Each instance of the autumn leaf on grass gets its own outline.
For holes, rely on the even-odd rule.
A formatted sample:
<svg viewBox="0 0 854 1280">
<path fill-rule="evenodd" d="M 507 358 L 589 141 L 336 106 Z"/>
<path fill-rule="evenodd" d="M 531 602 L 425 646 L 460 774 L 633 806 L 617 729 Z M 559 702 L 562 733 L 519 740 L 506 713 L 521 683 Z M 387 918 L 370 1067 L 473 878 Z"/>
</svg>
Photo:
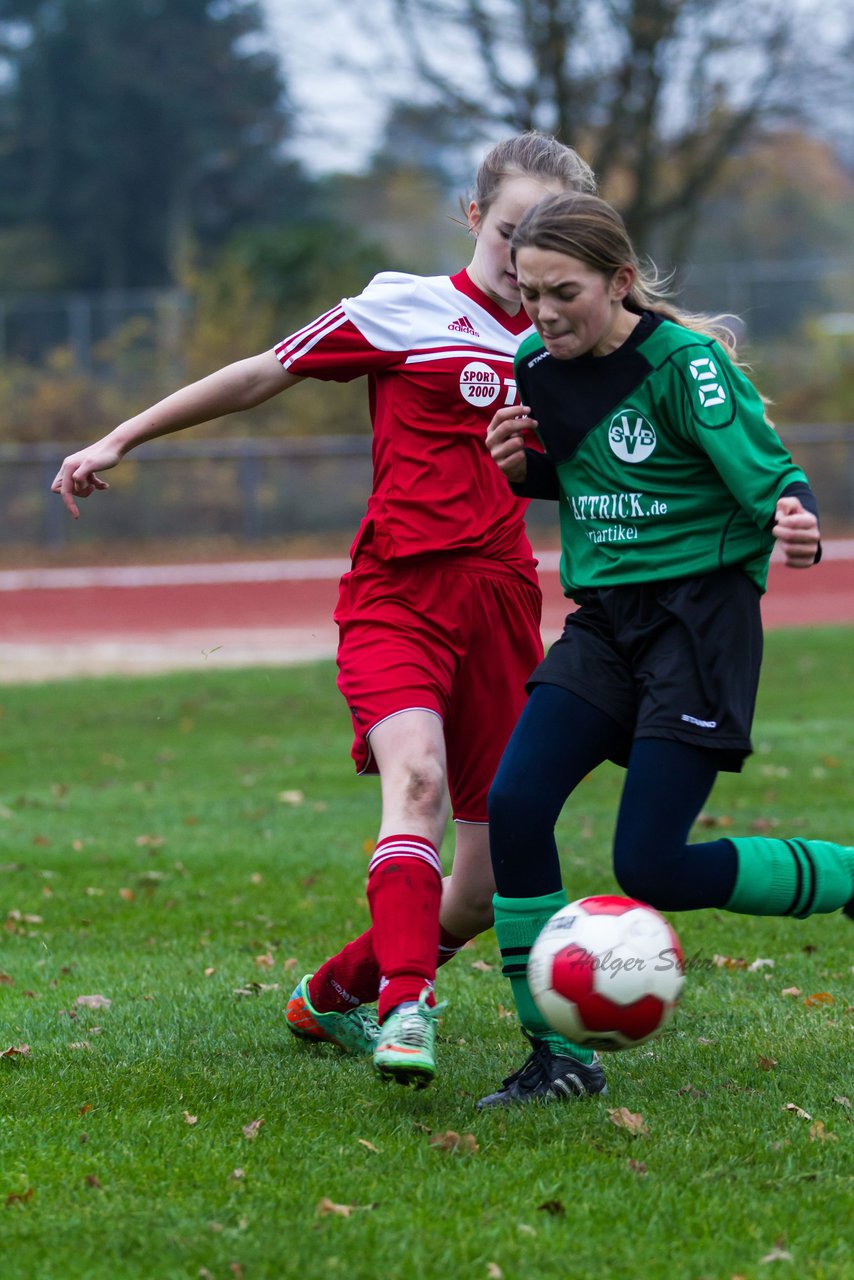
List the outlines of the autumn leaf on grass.
<svg viewBox="0 0 854 1280">
<path fill-rule="evenodd" d="M 30 1051 L 30 1046 L 26 1044 L 22 1044 L 18 1046 L 12 1046 L 0 1051 L 0 1058 L 24 1057 L 29 1055 Z"/>
<path fill-rule="evenodd" d="M 488 1280 L 503 1280 L 504 1274 L 500 1266 L 494 1262 L 488 1262 L 486 1275 L 487 1273 Z"/>
<path fill-rule="evenodd" d="M 472 1133 L 460 1134 L 454 1131 L 447 1131 L 442 1133 L 433 1134 L 429 1141 L 430 1147 L 449 1152 L 457 1152 L 465 1154 L 475 1154 L 479 1149 L 477 1141 Z"/>
<path fill-rule="evenodd" d="M 243 987 L 234 990 L 234 995 L 243 997 L 250 996 L 256 996 L 271 991 L 276 991 L 280 989 L 280 984 L 276 983 L 270 984 L 266 984 L 255 981 L 251 981 Z"/>
<path fill-rule="evenodd" d="M 256 1138 L 260 1129 L 264 1122 L 263 1116 L 243 1126 L 242 1131 L 243 1135 L 247 1140 L 252 1141 Z"/>
<path fill-rule="evenodd" d="M 153 849 L 160 849 L 165 843 L 165 837 L 151 834 L 143 834 L 136 837 L 134 842 L 137 847 Z"/>
<path fill-rule="evenodd" d="M 493 972 L 494 966 L 483 960 L 478 960 L 471 963 L 471 968 L 476 971 L 483 972 Z"/>
<path fill-rule="evenodd" d="M 0 985 L 10 986 L 15 985 L 15 980 L 8 974 L 4 972 L 0 972 Z"/>
<path fill-rule="evenodd" d="M 778 1237 L 769 1253 L 759 1259 L 760 1265 L 780 1261 L 792 1261 L 793 1257 L 791 1253 L 784 1248 L 785 1242 L 785 1237 Z"/>
<path fill-rule="evenodd" d="M 16 1204 L 23 1204 L 27 1203 L 33 1199 L 35 1193 L 33 1188 L 29 1187 L 24 1193 L 10 1193 L 6 1198 L 5 1203 L 7 1207 Z"/>
<path fill-rule="evenodd" d="M 327 1197 L 323 1197 L 318 1203 L 315 1211 L 321 1216 L 334 1215 L 347 1218 L 354 1210 L 355 1206 L 336 1203 Z"/>
<path fill-rule="evenodd" d="M 195 1126 L 198 1122 L 198 1117 L 189 1113 L 188 1111 L 184 1110 L 182 1114 L 185 1123 L 190 1126 Z"/>
<path fill-rule="evenodd" d="M 369 1211 L 376 1208 L 376 1204 L 364 1205 L 357 1205 L 341 1204 L 334 1202 L 329 1197 L 323 1197 L 316 1206 L 316 1213 L 320 1216 L 327 1216 L 332 1215 L 347 1218 L 353 1213 L 359 1211 Z"/>
<path fill-rule="evenodd" d="M 733 818 L 727 814 L 719 815 L 708 814 L 704 812 L 696 818 L 696 825 L 707 829 L 718 828 L 730 828 L 733 824 Z"/>
<path fill-rule="evenodd" d="M 275 964 L 275 959 L 272 953 L 268 951 L 268 952 L 254 957 L 254 964 L 260 968 L 272 969 Z"/>
<path fill-rule="evenodd" d="M 827 992 L 818 992 L 807 997 L 803 1002 L 805 1006 L 810 1007 L 829 1005 L 834 1003 L 834 998 L 832 994 Z"/>
<path fill-rule="evenodd" d="M 379 1150 L 374 1144 L 367 1140 L 360 1138 L 356 1141 L 361 1145 L 372 1152 L 379 1154 Z"/>
<path fill-rule="evenodd" d="M 632 1113 L 625 1107 L 608 1109 L 607 1114 L 609 1119 L 615 1126 L 624 1128 L 635 1136 L 648 1136 L 648 1129 L 641 1113 Z"/>
<path fill-rule="evenodd" d="M 797 997 L 801 995 L 801 990 L 795 986 L 787 988 L 781 990 L 781 995 L 789 997 Z"/>
<path fill-rule="evenodd" d="M 689 1083 L 681 1087 L 677 1091 L 677 1095 L 682 1096 L 689 1096 L 693 1098 L 700 1098 L 708 1096 L 706 1091 L 695 1087 L 690 1081 Z"/>
<path fill-rule="evenodd" d="M 18 909 L 12 909 L 7 912 L 5 927 L 6 931 L 22 933 L 22 930 L 16 928 L 22 924 L 29 924 L 36 925 L 44 923 L 44 918 L 40 915 L 32 913 L 26 913 L 22 912 Z"/>
<path fill-rule="evenodd" d="M 795 1115 L 799 1118 L 806 1120 L 811 1120 L 812 1116 L 798 1105 L 790 1102 L 785 1105 L 780 1109 Z"/>
<path fill-rule="evenodd" d="M 809 1127 L 809 1140 L 814 1141 L 825 1142 L 838 1140 L 838 1135 L 827 1131 L 822 1121 L 817 1121 Z"/>
<path fill-rule="evenodd" d="M 561 1217 L 565 1216 L 566 1211 L 565 1206 L 560 1200 L 549 1200 L 537 1206 L 538 1211 L 542 1211 L 552 1216 Z"/>
<path fill-rule="evenodd" d="M 73 1004 L 92 1009 L 110 1008 L 112 1000 L 100 994 L 93 994 L 91 995 L 81 995 L 76 998 Z"/>
<path fill-rule="evenodd" d="M 778 1064 L 777 1060 L 761 1055 L 757 1055 L 757 1064 L 762 1070 L 769 1071 L 774 1070 Z"/>
</svg>

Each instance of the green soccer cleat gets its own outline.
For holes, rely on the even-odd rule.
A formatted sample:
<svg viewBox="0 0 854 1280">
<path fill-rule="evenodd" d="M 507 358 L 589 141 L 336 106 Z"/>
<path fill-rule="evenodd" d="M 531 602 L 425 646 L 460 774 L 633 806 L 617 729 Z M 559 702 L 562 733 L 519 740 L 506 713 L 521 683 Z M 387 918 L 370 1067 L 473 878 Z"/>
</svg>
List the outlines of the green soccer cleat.
<svg viewBox="0 0 854 1280">
<path fill-rule="evenodd" d="M 354 1055 L 369 1055 L 373 1052 L 380 1034 L 380 1029 L 373 1012 L 358 1006 L 346 1012 L 319 1012 L 312 1006 L 308 992 L 308 983 L 313 975 L 307 974 L 300 981 L 290 997 L 285 1014 L 286 1024 L 293 1035 L 304 1040 L 331 1043 Z"/>
<path fill-rule="evenodd" d="M 437 1017 L 446 1004 L 433 1007 L 427 1005 L 428 991 L 425 987 L 416 1003 L 406 1002 L 391 1013 L 379 1029 L 379 1038 L 373 1053 L 374 1066 L 383 1080 L 393 1080 L 402 1085 L 411 1085 L 419 1089 L 429 1085 L 435 1073 L 434 1049 Z"/>
</svg>

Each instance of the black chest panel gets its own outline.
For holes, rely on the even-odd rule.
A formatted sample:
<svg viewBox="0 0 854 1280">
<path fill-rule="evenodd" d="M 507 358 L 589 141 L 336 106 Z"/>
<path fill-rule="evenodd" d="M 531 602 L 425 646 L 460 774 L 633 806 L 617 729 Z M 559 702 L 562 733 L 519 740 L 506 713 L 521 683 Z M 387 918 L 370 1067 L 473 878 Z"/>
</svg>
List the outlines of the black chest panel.
<svg viewBox="0 0 854 1280">
<path fill-rule="evenodd" d="M 638 348 L 658 325 L 659 318 L 645 311 L 626 343 L 616 351 L 603 357 L 583 356 L 567 361 L 556 360 L 537 352 L 531 359 L 531 366 L 518 369 L 521 400 L 531 408 L 547 453 L 557 466 L 572 457 L 589 432 L 622 405 L 650 374 L 652 366 Z"/>
</svg>

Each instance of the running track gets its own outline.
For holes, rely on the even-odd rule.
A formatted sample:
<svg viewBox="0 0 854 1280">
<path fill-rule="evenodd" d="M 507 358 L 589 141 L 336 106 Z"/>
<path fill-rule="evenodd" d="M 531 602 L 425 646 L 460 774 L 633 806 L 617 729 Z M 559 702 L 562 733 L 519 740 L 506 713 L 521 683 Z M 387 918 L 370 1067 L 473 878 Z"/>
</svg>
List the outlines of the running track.
<svg viewBox="0 0 854 1280">
<path fill-rule="evenodd" d="M 339 578 L 348 566 L 343 558 L 74 569 L 29 569 L 0 571 L 0 685 L 89 675 L 285 664 L 333 656 L 337 634 L 331 619 Z M 792 571 L 773 561 L 762 611 L 766 627 L 803 627 L 854 622 L 854 538 L 825 542 L 823 562 L 812 570 Z M 539 552 L 544 599 L 543 636 L 548 641 L 558 635 L 567 609 L 559 588 L 556 551 Z"/>
</svg>

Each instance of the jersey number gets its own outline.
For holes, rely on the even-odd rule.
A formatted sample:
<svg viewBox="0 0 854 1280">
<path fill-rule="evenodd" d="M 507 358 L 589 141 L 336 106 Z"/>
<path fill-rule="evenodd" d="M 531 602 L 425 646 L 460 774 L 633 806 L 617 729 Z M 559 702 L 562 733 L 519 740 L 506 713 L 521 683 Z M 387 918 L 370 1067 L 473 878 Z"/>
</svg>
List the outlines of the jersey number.
<svg viewBox="0 0 854 1280">
<path fill-rule="evenodd" d="M 692 376 L 697 384 L 697 390 L 700 403 L 702 408 L 713 407 L 725 403 L 727 398 L 725 389 L 719 380 L 720 376 L 716 366 L 710 357 L 701 357 L 690 362 L 689 367 Z"/>
</svg>

